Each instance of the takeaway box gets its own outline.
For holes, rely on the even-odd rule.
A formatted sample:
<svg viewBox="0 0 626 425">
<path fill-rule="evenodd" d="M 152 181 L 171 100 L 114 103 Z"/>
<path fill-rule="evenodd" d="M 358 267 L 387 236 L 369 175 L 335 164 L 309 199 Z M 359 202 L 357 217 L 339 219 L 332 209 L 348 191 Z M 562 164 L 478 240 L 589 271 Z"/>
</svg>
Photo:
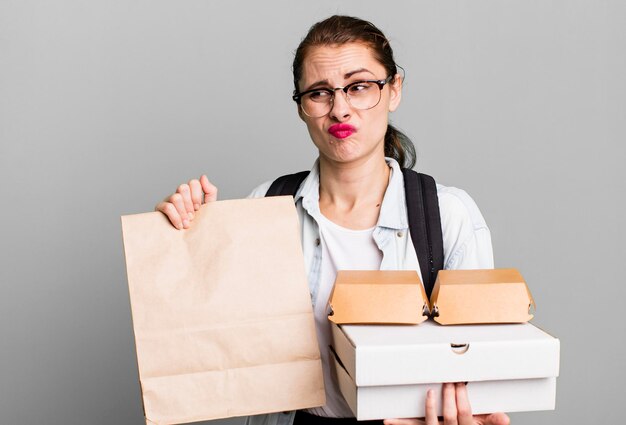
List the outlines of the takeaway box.
<svg viewBox="0 0 626 425">
<path fill-rule="evenodd" d="M 362 271 L 344 270 L 338 271 L 333 290 L 329 300 L 331 314 L 328 317 L 331 322 L 338 324 L 418 324 L 426 320 L 430 314 L 441 325 L 470 324 L 521 323 L 529 321 L 533 316 L 530 312 L 534 307 L 534 302 L 524 279 L 516 268 L 504 269 L 462 270 L 440 270 L 429 302 L 418 274 L 415 270 L 385 271 Z"/>
<path fill-rule="evenodd" d="M 332 323 L 334 361 L 341 392 L 358 420 L 410 417 L 423 417 L 426 394 L 429 388 L 440 392 L 442 382 L 466 382 L 473 413 L 512 412 L 555 409 L 556 381 L 559 371 L 559 340 L 529 323 L 520 324 L 441 326 L 430 320 L 414 326 L 338 325 Z M 441 402 L 438 407 L 441 416 Z"/>
<path fill-rule="evenodd" d="M 331 313 L 327 318 L 332 322 L 338 324 L 391 324 L 418 324 L 426 320 L 429 314 L 429 302 L 422 284 L 416 271 L 412 270 L 386 271 L 372 270 L 366 271 L 339 270 L 337 275 L 329 301 L 329 305 Z"/>
<path fill-rule="evenodd" d="M 506 269 L 458 270 L 443 270 L 439 271 L 430 300 L 431 311 L 435 321 L 444 325 L 460 324 L 497 323 L 520 323 L 527 322 L 534 317 L 530 312 L 534 309 L 535 303 L 523 277 L 517 269 L 510 268 Z"/>
</svg>

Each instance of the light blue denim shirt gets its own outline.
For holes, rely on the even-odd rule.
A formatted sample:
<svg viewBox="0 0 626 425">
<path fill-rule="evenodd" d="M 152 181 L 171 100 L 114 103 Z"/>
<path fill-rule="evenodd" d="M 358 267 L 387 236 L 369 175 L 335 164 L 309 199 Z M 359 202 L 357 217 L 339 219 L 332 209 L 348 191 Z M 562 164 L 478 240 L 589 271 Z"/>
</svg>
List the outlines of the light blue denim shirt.
<svg viewBox="0 0 626 425">
<path fill-rule="evenodd" d="M 444 251 L 444 269 L 482 269 L 493 268 L 493 257 L 490 233 L 483 217 L 472 198 L 463 190 L 453 187 L 446 187 L 438 184 L 437 189 L 441 217 Z M 416 270 L 421 279 L 421 273 L 416 253 L 409 233 L 403 176 L 398 163 L 390 158 L 385 158 L 392 171 L 390 179 L 381 207 L 379 218 L 372 237 L 383 254 L 380 270 Z M 319 207 L 319 162 L 316 161 L 311 171 L 296 193 L 295 202 L 301 225 L 301 239 L 311 299 L 316 301 L 321 277 L 322 252 L 318 222 L 321 215 Z M 248 417 L 247 424 L 254 425 L 292 425 L 295 412 L 284 412 Z M 249 197 L 264 197 L 272 182 L 268 181 L 253 190 Z"/>
</svg>

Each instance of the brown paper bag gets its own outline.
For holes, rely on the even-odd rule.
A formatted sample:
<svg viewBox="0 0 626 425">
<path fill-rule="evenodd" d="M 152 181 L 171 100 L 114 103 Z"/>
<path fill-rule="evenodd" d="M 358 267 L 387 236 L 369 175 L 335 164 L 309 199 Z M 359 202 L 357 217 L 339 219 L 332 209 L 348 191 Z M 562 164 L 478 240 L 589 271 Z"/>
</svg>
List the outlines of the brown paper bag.
<svg viewBox="0 0 626 425">
<path fill-rule="evenodd" d="M 176 230 L 160 212 L 122 216 L 123 235 L 140 382 L 147 424 L 175 424 L 320 406 L 325 402 L 321 364 L 299 236 L 298 218 L 291 197 L 266 198 L 213 202 L 202 206 L 188 230 Z"/>
</svg>

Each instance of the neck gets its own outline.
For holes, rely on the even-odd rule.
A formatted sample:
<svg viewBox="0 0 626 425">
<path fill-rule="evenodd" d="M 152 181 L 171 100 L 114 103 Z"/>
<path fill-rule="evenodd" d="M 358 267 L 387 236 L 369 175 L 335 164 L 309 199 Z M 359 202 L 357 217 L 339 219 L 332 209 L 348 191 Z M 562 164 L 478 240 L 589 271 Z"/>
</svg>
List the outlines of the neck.
<svg viewBox="0 0 626 425">
<path fill-rule="evenodd" d="M 360 218 L 347 227 L 368 227 L 375 224 L 378 216 L 378 212 L 389 181 L 390 169 L 385 160 L 383 155 L 375 155 L 356 163 L 339 163 L 328 161 L 325 157 L 320 157 L 320 208 L 323 214 L 337 222 L 345 222 L 341 217 L 356 219 L 355 214 Z"/>
</svg>

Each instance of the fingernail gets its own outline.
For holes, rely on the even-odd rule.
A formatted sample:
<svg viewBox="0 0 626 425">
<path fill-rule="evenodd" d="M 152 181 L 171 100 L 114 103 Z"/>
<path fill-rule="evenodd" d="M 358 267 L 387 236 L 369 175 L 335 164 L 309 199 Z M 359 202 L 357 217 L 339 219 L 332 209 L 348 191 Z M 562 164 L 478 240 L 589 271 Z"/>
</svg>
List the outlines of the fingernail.
<svg viewBox="0 0 626 425">
<path fill-rule="evenodd" d="M 194 218 L 194 214 L 193 212 L 189 212 L 188 215 L 190 219 L 193 219 Z"/>
<path fill-rule="evenodd" d="M 200 206 L 199 204 L 194 204 L 194 208 L 196 211 L 199 210 Z"/>
<path fill-rule="evenodd" d="M 177 223 L 175 227 L 179 230 L 181 230 L 183 228 L 183 224 L 181 223 Z"/>
<path fill-rule="evenodd" d="M 189 227 L 189 222 L 186 218 L 184 221 L 183 219 L 183 227 L 185 228 Z"/>
</svg>

